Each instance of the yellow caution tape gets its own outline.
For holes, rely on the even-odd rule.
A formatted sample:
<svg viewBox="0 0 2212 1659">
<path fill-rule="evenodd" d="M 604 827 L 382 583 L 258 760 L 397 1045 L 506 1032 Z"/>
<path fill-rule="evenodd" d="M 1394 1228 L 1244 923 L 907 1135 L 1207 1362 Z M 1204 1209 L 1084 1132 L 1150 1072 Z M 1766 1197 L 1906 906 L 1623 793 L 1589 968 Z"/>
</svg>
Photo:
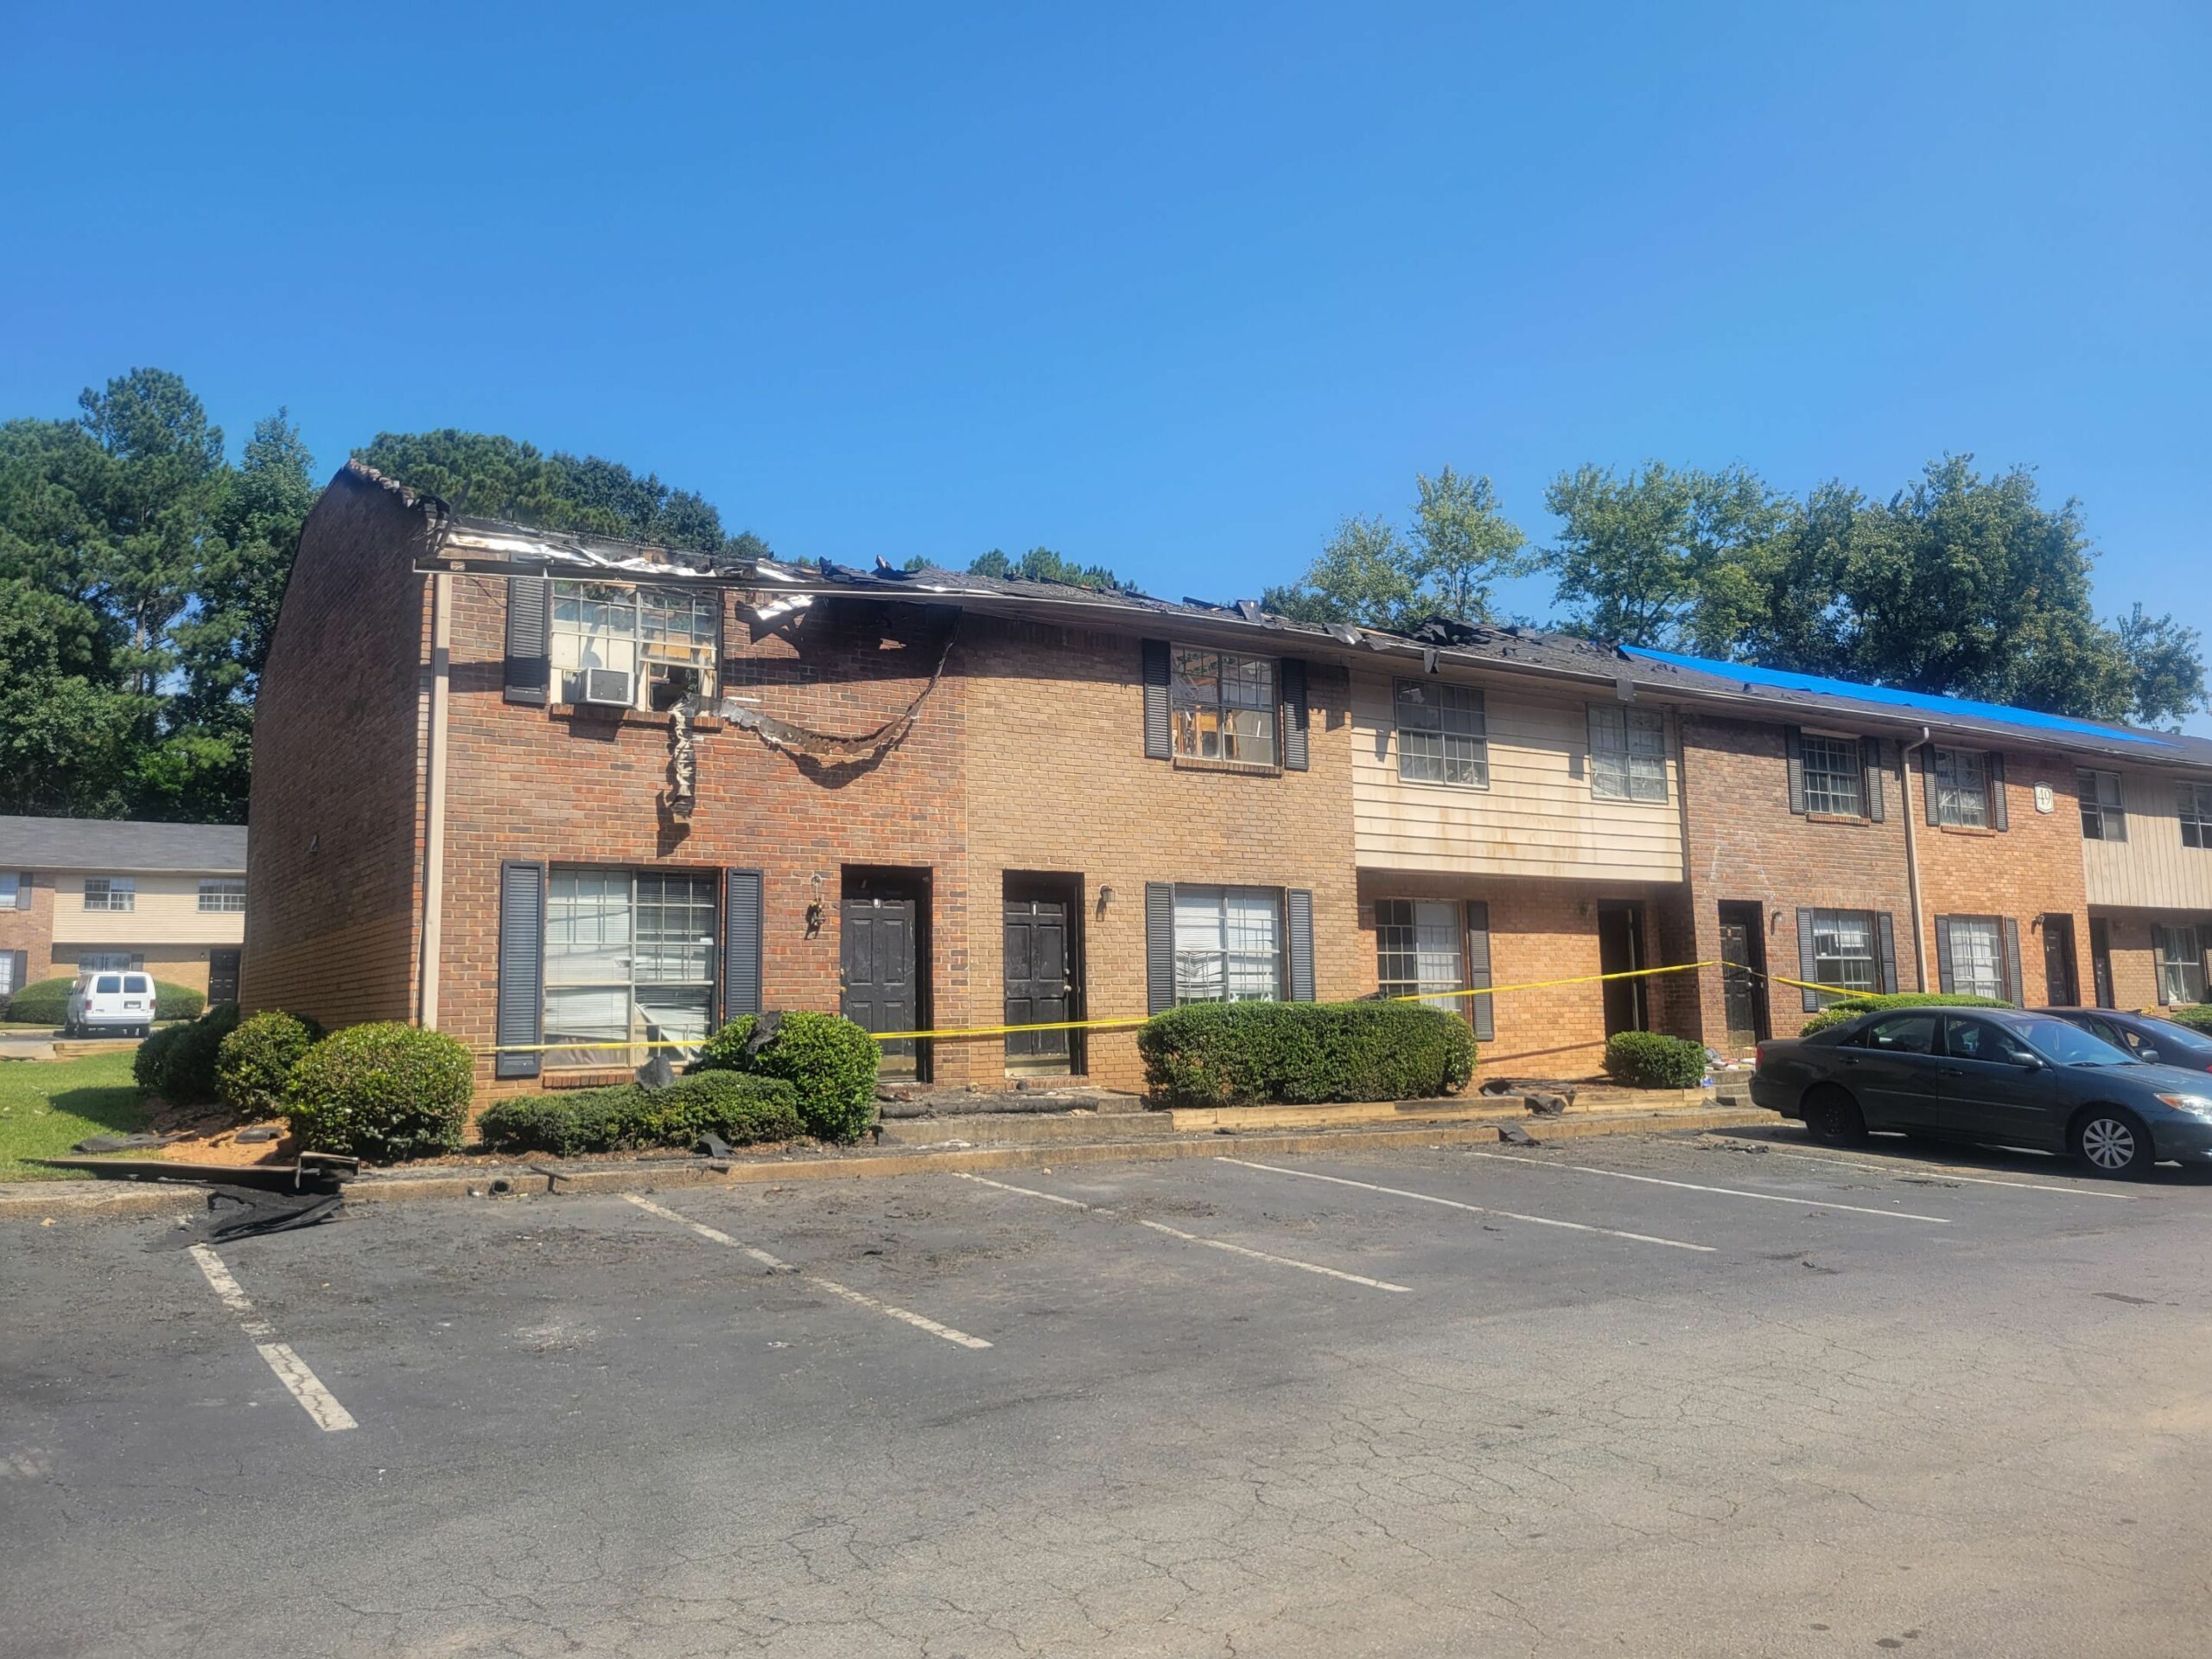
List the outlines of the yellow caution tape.
<svg viewBox="0 0 2212 1659">
<path fill-rule="evenodd" d="M 1155 1016 L 1147 1015 L 1105 1019 L 869 1033 L 877 1041 L 953 1039 L 1056 1030 L 1102 1031 L 1139 1027 Z M 1579 984 L 1632 979 L 1697 969 L 1719 964 L 1716 959 L 1681 964 L 1460 990 L 1397 996 L 1382 1000 L 1402 1002 L 1488 996 Z M 486 1052 L 499 1053 L 645 1049 L 694 1049 L 700 1042 L 641 1041 L 570 1042 L 498 1046 Z"/>
</svg>

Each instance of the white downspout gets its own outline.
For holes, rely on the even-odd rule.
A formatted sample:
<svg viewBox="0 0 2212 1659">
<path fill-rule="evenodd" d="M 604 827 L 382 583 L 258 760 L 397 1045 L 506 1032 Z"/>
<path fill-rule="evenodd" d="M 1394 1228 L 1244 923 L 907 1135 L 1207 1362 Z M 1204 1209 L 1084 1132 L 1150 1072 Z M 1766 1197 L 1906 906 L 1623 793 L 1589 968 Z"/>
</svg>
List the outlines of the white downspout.
<svg viewBox="0 0 2212 1659">
<path fill-rule="evenodd" d="M 1929 989 L 1920 877 L 1916 844 L 1916 820 L 1919 814 L 1913 799 L 1912 779 L 1915 770 L 1911 760 L 1915 751 L 1925 746 L 1931 739 L 1930 728 L 1923 726 L 1919 741 L 1902 747 L 1900 755 L 1904 798 L 1904 823 L 1916 989 L 1923 994 Z"/>
<path fill-rule="evenodd" d="M 452 604 L 449 574 L 437 573 L 432 579 L 432 635 L 426 765 L 427 777 L 419 1023 L 425 1029 L 435 1029 L 438 1025 L 442 937 L 448 708 Z"/>
</svg>

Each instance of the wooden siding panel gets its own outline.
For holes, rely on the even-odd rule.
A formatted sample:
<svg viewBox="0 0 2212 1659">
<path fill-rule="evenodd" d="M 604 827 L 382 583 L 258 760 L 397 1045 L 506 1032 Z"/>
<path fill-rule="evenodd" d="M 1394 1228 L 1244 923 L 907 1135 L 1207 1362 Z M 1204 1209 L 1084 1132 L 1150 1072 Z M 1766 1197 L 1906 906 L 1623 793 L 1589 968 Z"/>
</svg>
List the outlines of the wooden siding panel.
<svg viewBox="0 0 2212 1659">
<path fill-rule="evenodd" d="M 1588 782 L 1586 699 L 1537 700 L 1493 687 L 1484 688 L 1491 786 L 1480 791 L 1401 780 L 1397 773 L 1392 676 L 1356 674 L 1351 694 L 1354 839 L 1358 867 L 1634 881 L 1678 881 L 1684 878 L 1680 794 L 1679 742 L 1669 717 L 1669 798 L 1665 803 L 1596 800 Z"/>
<path fill-rule="evenodd" d="M 2094 906 L 2165 910 L 2212 910 L 2212 850 L 2185 847 L 2182 841 L 2175 789 L 2176 773 L 2123 769 L 2120 773 L 2128 839 L 2122 842 L 2086 840 L 2082 842 L 2088 902 Z"/>
<path fill-rule="evenodd" d="M 135 907 L 128 912 L 86 911 L 84 907 L 85 875 L 64 873 L 54 877 L 54 938 L 57 944 L 92 945 L 197 944 L 238 945 L 243 943 L 245 917 L 242 912 L 201 912 L 198 908 L 200 875 L 137 874 Z"/>
</svg>

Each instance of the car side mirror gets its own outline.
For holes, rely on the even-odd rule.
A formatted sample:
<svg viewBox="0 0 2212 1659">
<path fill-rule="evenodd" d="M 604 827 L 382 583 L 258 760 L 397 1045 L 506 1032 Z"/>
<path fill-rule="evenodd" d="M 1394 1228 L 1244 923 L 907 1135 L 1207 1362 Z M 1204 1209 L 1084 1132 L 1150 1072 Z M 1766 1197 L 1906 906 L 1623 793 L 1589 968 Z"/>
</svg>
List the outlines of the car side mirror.
<svg viewBox="0 0 2212 1659">
<path fill-rule="evenodd" d="M 2146 1047 L 2138 1052 L 2137 1058 L 2144 1063 L 2157 1063 L 2159 1059 L 2158 1051 L 2154 1048 Z"/>
</svg>

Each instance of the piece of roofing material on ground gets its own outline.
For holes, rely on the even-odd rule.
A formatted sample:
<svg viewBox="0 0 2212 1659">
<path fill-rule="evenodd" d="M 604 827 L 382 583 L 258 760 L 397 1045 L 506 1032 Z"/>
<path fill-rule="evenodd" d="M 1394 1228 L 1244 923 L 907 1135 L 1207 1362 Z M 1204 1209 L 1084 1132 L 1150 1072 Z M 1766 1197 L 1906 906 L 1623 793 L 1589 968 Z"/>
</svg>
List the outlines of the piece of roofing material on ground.
<svg viewBox="0 0 2212 1659">
<path fill-rule="evenodd" d="M 62 870 L 119 874 L 165 872 L 243 874 L 246 868 L 247 830 L 244 825 L 190 824 L 56 817 L 0 817 L 0 869 Z"/>
</svg>

